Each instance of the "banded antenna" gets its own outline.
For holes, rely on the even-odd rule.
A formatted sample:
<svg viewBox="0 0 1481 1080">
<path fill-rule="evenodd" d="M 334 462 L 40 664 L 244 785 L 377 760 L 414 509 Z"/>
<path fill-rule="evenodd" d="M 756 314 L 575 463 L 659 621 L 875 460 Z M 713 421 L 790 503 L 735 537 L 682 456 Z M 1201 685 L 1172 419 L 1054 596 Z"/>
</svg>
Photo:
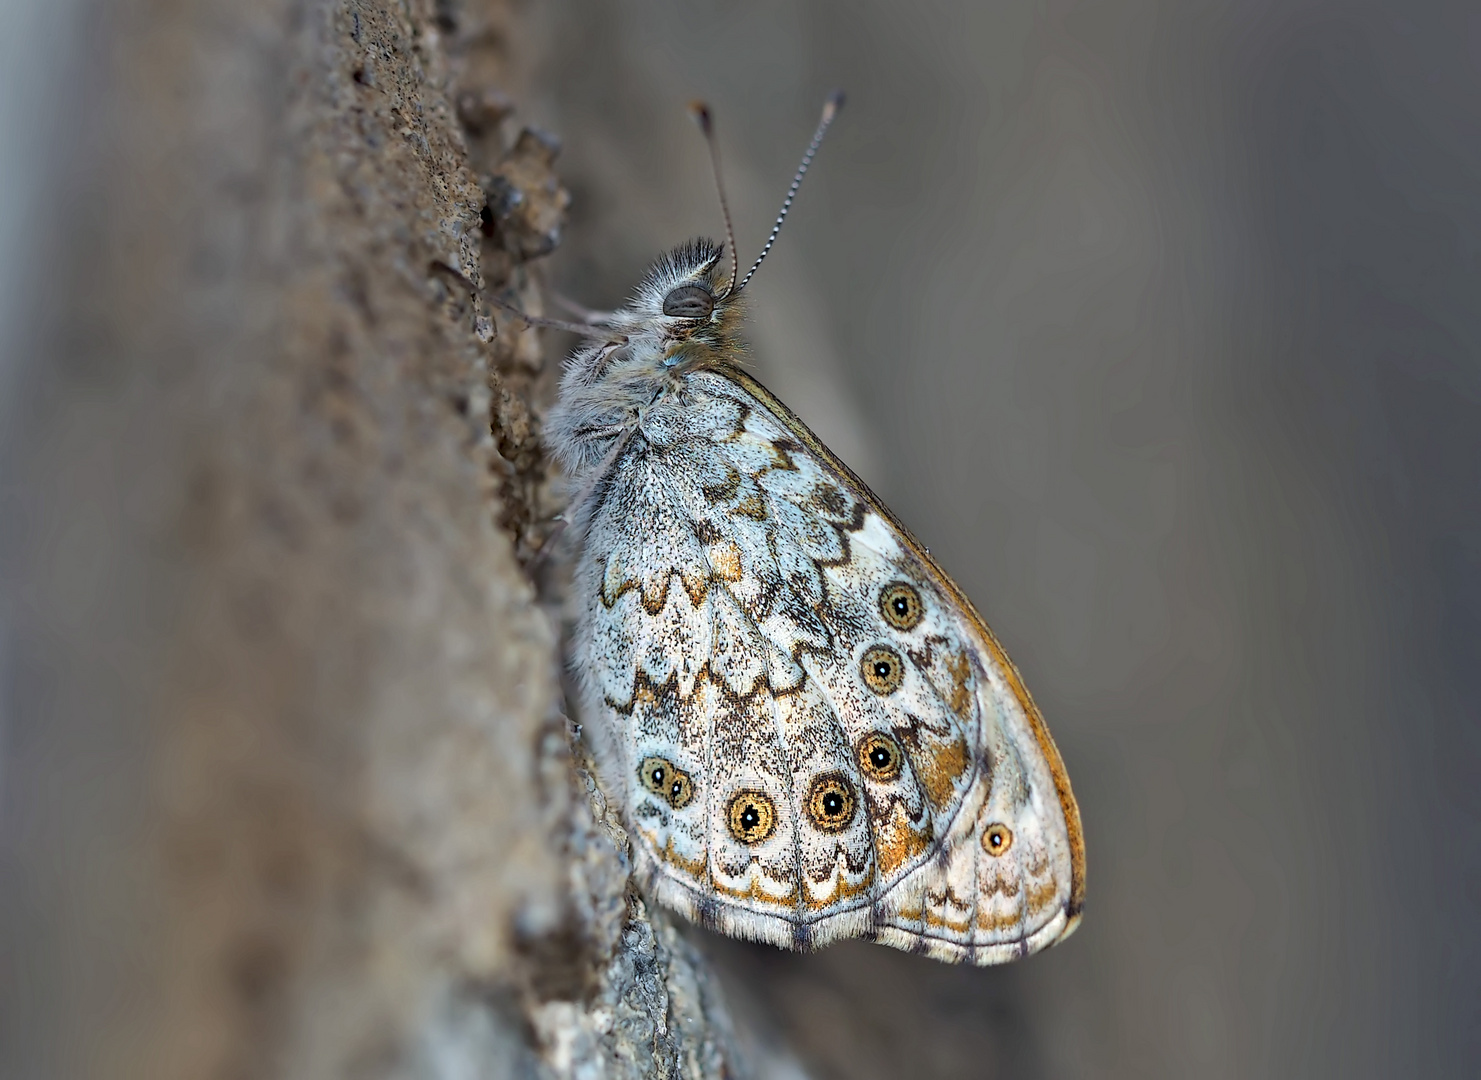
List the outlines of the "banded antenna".
<svg viewBox="0 0 1481 1080">
<path fill-rule="evenodd" d="M 690 108 L 706 139 L 710 154 L 713 174 L 725 224 L 732 270 L 729 282 L 717 300 L 722 300 L 744 289 L 771 249 L 788 214 L 802 182 L 830 126 L 844 102 L 843 91 L 834 91 L 826 100 L 819 123 L 795 173 L 773 227 L 758 257 L 738 285 L 738 258 L 731 217 L 724 189 L 717 141 L 714 134 L 712 117 L 707 106 L 701 102 L 692 103 Z"/>
<path fill-rule="evenodd" d="M 844 102 L 843 91 L 833 91 L 825 103 L 818 126 L 794 176 L 772 230 L 758 257 L 735 291 L 743 290 L 757 270 L 775 242 L 802 182 L 830 126 Z"/>
</svg>

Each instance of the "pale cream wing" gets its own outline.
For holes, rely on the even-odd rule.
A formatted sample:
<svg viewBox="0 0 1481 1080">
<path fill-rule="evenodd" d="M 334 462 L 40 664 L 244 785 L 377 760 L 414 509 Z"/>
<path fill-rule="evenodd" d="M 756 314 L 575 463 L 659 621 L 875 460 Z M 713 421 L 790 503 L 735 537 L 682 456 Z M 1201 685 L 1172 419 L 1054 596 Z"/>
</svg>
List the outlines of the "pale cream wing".
<svg viewBox="0 0 1481 1080">
<path fill-rule="evenodd" d="M 919 589 L 926 604 L 918 623 L 909 629 L 890 626 L 902 638 L 908 655 L 969 732 L 975 732 L 973 784 L 949 832 L 939 835 L 934 857 L 887 887 L 876 909 L 875 937 L 881 942 L 950 959 L 993 964 L 1031 953 L 1065 937 L 1077 926 L 1084 904 L 1085 862 L 1079 813 L 1058 750 L 1014 666 L 965 596 L 884 506 L 787 408 L 746 375 L 732 370 L 727 377 L 766 410 L 747 424 L 763 439 L 774 420 L 853 497 L 869 508 L 861 527 L 851 534 L 855 556 L 846 585 L 855 596 L 865 596 L 895 575 Z M 950 757 L 911 749 L 911 761 L 923 775 L 950 771 Z"/>
<path fill-rule="evenodd" d="M 597 740 L 608 782 L 625 788 L 639 874 L 659 899 L 727 932 L 800 948 L 859 934 L 949 959 L 993 963 L 1046 945 L 1072 928 L 1084 889 L 1078 818 L 1053 746 L 1010 665 L 961 595 L 860 482 L 769 394 L 737 371 L 693 373 L 686 389 L 652 409 L 593 517 L 581 569 L 588 599 L 577 655 L 608 736 Z"/>
<path fill-rule="evenodd" d="M 798 657 L 833 649 L 830 633 L 816 611 L 824 589 L 818 560 L 843 556 L 835 529 L 809 537 L 786 535 L 753 476 L 774 460 L 769 451 L 731 445 L 748 411 L 729 398 L 706 396 L 701 402 L 688 397 L 652 411 L 626 455 L 615 464 L 583 546 L 579 595 L 585 598 L 576 664 L 587 685 L 587 706 L 605 782 L 625 798 L 639 878 L 658 899 L 726 932 L 799 948 L 817 943 L 819 923 L 832 919 L 824 941 L 865 929 L 875 876 L 872 840 L 849 740 L 820 687 L 809 678 Z"/>
</svg>

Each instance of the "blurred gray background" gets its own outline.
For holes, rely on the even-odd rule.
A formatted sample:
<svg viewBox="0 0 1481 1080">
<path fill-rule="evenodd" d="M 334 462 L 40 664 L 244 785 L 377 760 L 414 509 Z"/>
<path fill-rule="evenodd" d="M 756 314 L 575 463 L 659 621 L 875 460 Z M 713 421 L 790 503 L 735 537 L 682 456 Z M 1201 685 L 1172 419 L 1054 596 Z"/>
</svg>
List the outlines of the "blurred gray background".
<svg viewBox="0 0 1481 1080">
<path fill-rule="evenodd" d="M 841 85 L 850 99 L 774 253 L 753 284 L 750 330 L 757 370 L 893 506 L 977 602 L 1023 669 L 1065 756 L 1088 832 L 1089 898 L 1082 930 L 1060 948 L 1004 970 L 959 970 L 865 944 L 799 957 L 697 935 L 757 1016 L 785 1032 L 820 1077 L 1362 1077 L 1475 1075 L 1481 1056 L 1477 899 L 1481 899 L 1477 693 L 1481 686 L 1480 436 L 1481 18 L 1474 4 L 1246 0 L 1236 3 L 747 3 L 563 0 L 529 10 L 543 54 L 523 115 L 565 136 L 575 215 L 552 274 L 559 286 L 593 306 L 617 305 L 663 246 L 721 230 L 703 146 L 683 108 L 697 96 L 714 105 L 744 263 L 756 254 L 827 90 Z"/>
</svg>

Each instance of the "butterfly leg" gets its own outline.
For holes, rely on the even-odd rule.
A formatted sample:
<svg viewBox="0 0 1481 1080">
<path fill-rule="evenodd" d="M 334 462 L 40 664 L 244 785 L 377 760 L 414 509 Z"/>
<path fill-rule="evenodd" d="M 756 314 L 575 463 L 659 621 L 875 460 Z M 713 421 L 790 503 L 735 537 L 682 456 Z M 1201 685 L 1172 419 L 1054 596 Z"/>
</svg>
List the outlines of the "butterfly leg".
<svg viewBox="0 0 1481 1080">
<path fill-rule="evenodd" d="M 546 294 L 552 302 L 584 323 L 591 325 L 610 325 L 616 317 L 616 312 L 598 310 L 589 308 L 555 290 L 547 290 Z"/>
</svg>

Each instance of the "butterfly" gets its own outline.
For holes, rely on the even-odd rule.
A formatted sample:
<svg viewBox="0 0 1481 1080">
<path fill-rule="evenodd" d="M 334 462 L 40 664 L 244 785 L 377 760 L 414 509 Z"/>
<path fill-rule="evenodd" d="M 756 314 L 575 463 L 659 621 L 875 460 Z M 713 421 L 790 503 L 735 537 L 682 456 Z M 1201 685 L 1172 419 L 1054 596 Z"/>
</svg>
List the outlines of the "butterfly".
<svg viewBox="0 0 1481 1080">
<path fill-rule="evenodd" d="M 742 280 L 726 209 L 727 246 L 694 240 L 658 260 L 624 309 L 566 325 L 590 339 L 570 356 L 546 428 L 547 443 L 576 490 L 567 518 L 574 548 L 574 623 L 569 660 L 599 780 L 624 813 L 637 882 L 647 895 L 712 930 L 802 951 L 856 936 L 948 961 L 993 964 L 1028 955 L 1071 934 L 1084 907 L 1085 865 L 1080 817 L 1060 755 L 1018 672 L 963 592 L 858 477 L 738 363 L 742 294 L 775 238 L 842 98 L 830 99 L 761 255 Z M 724 194 L 709 112 L 696 108 L 709 143 L 723 210 Z"/>
</svg>

